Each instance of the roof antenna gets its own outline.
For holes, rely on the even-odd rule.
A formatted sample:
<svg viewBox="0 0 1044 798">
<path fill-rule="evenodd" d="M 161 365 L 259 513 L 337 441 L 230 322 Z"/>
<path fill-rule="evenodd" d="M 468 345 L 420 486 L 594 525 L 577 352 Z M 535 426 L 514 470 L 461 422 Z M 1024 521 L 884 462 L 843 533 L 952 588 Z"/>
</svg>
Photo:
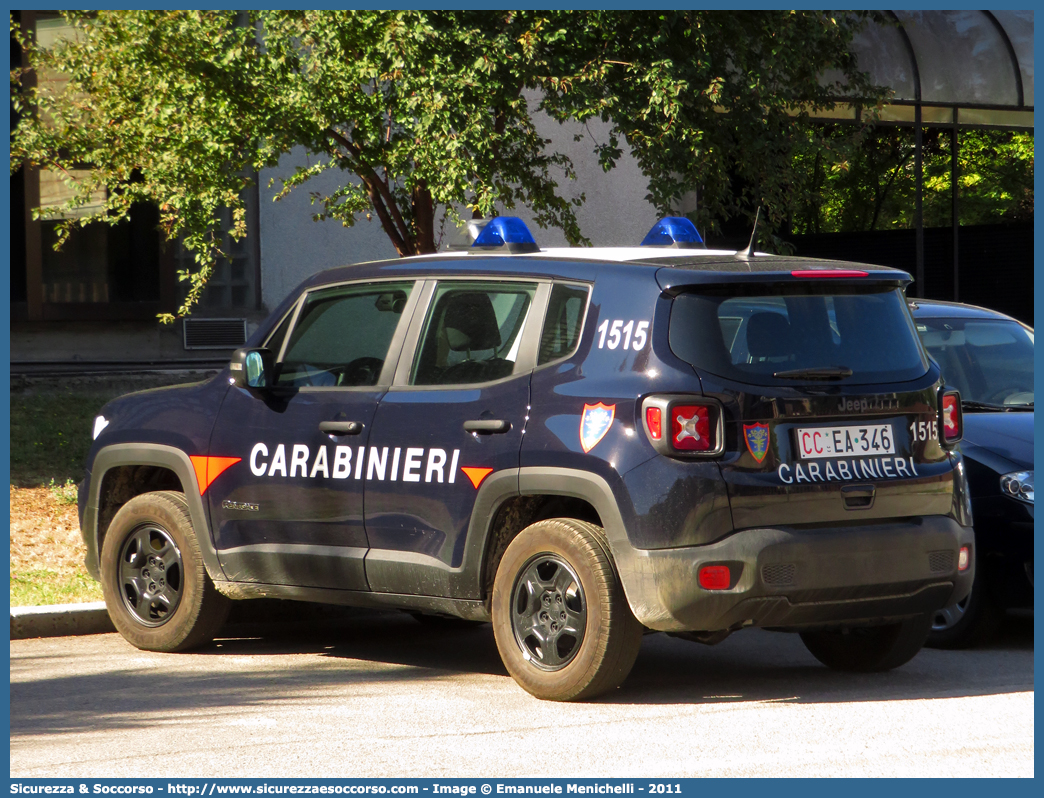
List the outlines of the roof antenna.
<svg viewBox="0 0 1044 798">
<path fill-rule="evenodd" d="M 747 249 L 745 250 L 737 251 L 736 256 L 746 260 L 755 258 L 755 244 L 757 237 L 758 224 L 760 216 L 760 204 L 757 209 L 750 241 Z"/>
</svg>

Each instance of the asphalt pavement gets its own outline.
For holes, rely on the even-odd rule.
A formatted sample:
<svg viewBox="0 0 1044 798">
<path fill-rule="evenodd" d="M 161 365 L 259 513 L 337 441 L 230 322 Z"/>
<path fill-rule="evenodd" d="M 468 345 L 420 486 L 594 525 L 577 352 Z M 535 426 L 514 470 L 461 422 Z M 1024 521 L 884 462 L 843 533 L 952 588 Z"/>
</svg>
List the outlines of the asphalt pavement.
<svg viewBox="0 0 1044 798">
<path fill-rule="evenodd" d="M 191 777 L 758 776 L 1033 776 L 1033 621 L 1011 618 L 1001 637 L 987 649 L 956 652 L 925 650 L 904 667 L 886 674 L 856 675 L 830 672 L 808 654 L 797 636 L 748 629 L 712 648 L 658 634 L 646 636 L 635 670 L 621 689 L 587 704 L 558 704 L 534 700 L 515 685 L 500 664 L 490 626 L 422 625 L 406 614 L 353 611 L 334 617 L 299 622 L 239 623 L 208 648 L 187 655 L 140 652 L 115 634 L 11 641 L 11 777 Z"/>
</svg>

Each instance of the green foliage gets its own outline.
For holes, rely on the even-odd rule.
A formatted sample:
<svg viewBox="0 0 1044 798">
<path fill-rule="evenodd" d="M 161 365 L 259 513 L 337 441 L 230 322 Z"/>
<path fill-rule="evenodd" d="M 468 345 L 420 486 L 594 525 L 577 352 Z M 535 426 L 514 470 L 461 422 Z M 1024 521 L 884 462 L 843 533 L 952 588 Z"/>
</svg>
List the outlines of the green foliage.
<svg viewBox="0 0 1044 798">
<path fill-rule="evenodd" d="M 1030 132 L 982 131 L 968 131 L 960 133 L 959 152 L 959 195 L 961 224 L 984 224 L 999 221 L 1032 221 L 1034 205 L 1034 134 Z M 939 189 L 949 191 L 949 174 L 947 171 L 945 185 Z"/>
<path fill-rule="evenodd" d="M 65 484 L 56 483 L 52 477 L 48 486 L 48 489 L 51 495 L 59 504 L 66 505 L 70 505 L 77 504 L 78 498 L 78 485 L 73 479 L 66 479 Z"/>
<path fill-rule="evenodd" d="M 339 190 L 312 194 L 317 216 L 350 226 L 361 216 L 375 215 L 401 256 L 435 251 L 439 218 L 460 222 L 460 210 L 485 216 L 525 204 L 541 226 L 558 225 L 571 243 L 585 244 L 573 209 L 584 200 L 559 197 L 558 180 L 574 178 L 572 163 L 535 132 L 527 97 L 542 97 L 537 106 L 558 120 L 600 118 L 611 123 L 610 135 L 596 147 L 603 167 L 610 170 L 628 148 L 648 177 L 649 199 L 661 212 L 670 212 L 686 193 L 698 192 L 701 228 L 764 204 L 774 222 L 784 217 L 791 199 L 793 132 L 811 129 L 807 113 L 850 95 L 876 101 L 885 95 L 855 70 L 847 45 L 864 16 L 801 11 L 730 12 L 300 11 L 103 11 L 90 15 L 67 13 L 77 33 L 46 50 L 23 40 L 32 70 L 14 74 L 14 107 L 23 115 L 12 137 L 12 170 L 29 163 L 59 170 L 91 169 L 68 206 L 81 208 L 82 217 L 63 221 L 60 231 L 96 220 L 115 225 L 137 201 L 157 205 L 164 234 L 194 251 L 197 268 L 180 276 L 191 283 L 181 314 L 195 304 L 217 258 L 221 209 L 232 209 L 232 238 L 245 236 L 245 207 L 240 195 L 250 176 L 302 146 L 310 161 L 284 180 L 278 197 L 330 168 L 347 173 Z M 60 74 L 69 79 L 63 91 L 50 90 L 53 81 L 34 82 L 34 76 Z M 106 188 L 105 207 L 88 213 L 88 200 Z"/>
<path fill-rule="evenodd" d="M 853 34 L 872 15 L 801 11 L 687 12 L 592 12 L 581 34 L 581 49 L 593 54 L 575 77 L 556 83 L 545 104 L 557 118 L 596 116 L 612 124 L 612 135 L 598 150 L 604 167 L 615 165 L 626 145 L 650 180 L 648 199 L 662 213 L 670 212 L 689 191 L 698 194 L 697 226 L 713 234 L 720 222 L 741 214 L 751 219 L 760 205 L 771 229 L 788 216 L 794 197 L 796 145 L 823 146 L 824 132 L 810 121 L 809 113 L 830 107 L 843 98 L 874 106 L 885 98 L 888 89 L 872 86 L 863 72 L 859 74 L 847 46 Z"/>
<path fill-rule="evenodd" d="M 915 135 L 913 129 L 881 126 L 856 141 L 842 127 L 824 131 L 828 145 L 818 146 L 808 139 L 794 160 L 801 189 L 791 222 L 793 233 L 808 233 L 912 228 L 915 224 Z M 969 130 L 959 132 L 958 159 L 959 211 L 961 225 L 1033 220 L 1033 132 Z M 952 225 L 951 170 L 951 137 L 948 129 L 927 128 L 923 135 L 923 217 L 926 228 Z"/>
</svg>

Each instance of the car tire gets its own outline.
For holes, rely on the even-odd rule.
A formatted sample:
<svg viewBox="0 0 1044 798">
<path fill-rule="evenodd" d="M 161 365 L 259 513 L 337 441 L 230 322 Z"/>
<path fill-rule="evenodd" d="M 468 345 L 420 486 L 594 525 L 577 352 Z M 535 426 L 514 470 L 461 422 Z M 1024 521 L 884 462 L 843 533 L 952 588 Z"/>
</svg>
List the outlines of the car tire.
<svg viewBox="0 0 1044 798">
<path fill-rule="evenodd" d="M 496 644 L 508 672 L 524 690 L 541 699 L 564 701 L 589 699 L 620 686 L 635 664 L 644 630 L 629 608 L 602 527 L 566 517 L 540 521 L 523 529 L 507 548 L 496 572 L 492 598 L 492 618 Z"/>
<path fill-rule="evenodd" d="M 167 652 L 185 651 L 205 644 L 214 638 L 226 620 L 231 602 L 217 591 L 205 569 L 197 537 L 193 528 L 186 499 L 181 492 L 163 491 L 143 494 L 133 498 L 119 509 L 107 530 L 101 550 L 101 582 L 109 616 L 117 629 L 130 643 L 140 649 Z"/>
<path fill-rule="evenodd" d="M 939 649 L 961 649 L 977 647 L 988 642 L 997 631 L 1003 617 L 1003 611 L 992 596 L 977 571 L 971 592 L 965 599 L 940 610 L 933 614 L 933 621 L 926 645 Z"/>
<path fill-rule="evenodd" d="M 928 635 L 932 616 L 926 614 L 888 625 L 800 633 L 801 639 L 811 654 L 830 669 L 853 672 L 882 672 L 901 666 L 913 658 L 922 648 Z"/>
</svg>

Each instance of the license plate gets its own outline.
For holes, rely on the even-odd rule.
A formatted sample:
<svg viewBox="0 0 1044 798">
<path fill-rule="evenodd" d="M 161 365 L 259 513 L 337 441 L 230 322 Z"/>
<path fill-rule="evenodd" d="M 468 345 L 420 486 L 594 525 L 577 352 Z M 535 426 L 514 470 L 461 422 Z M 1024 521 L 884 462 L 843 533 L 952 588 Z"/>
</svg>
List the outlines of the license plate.
<svg viewBox="0 0 1044 798">
<path fill-rule="evenodd" d="M 804 459 L 896 454 L 895 441 L 891 424 L 878 424 L 876 425 L 855 425 L 835 427 L 800 428 L 796 429 L 799 456 Z"/>
</svg>

